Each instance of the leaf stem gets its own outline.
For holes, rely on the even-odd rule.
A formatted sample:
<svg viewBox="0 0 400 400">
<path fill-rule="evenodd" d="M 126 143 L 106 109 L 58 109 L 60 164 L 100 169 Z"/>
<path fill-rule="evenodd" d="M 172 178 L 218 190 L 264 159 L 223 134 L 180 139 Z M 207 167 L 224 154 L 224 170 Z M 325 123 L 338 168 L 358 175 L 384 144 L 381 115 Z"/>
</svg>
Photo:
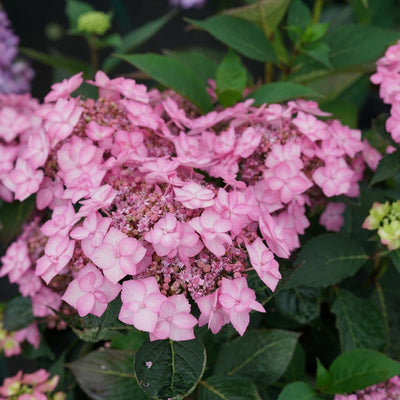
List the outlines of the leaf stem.
<svg viewBox="0 0 400 400">
<path fill-rule="evenodd" d="M 319 22 L 321 14 L 323 7 L 324 0 L 315 0 L 314 3 L 312 15 L 312 22 L 313 24 L 317 24 Z"/>
</svg>

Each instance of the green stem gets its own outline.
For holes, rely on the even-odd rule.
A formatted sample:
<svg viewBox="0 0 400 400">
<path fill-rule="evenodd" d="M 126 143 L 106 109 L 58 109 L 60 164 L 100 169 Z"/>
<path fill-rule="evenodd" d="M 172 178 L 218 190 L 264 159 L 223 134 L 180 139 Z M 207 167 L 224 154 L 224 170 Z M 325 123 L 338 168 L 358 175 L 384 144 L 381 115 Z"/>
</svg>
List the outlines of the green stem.
<svg viewBox="0 0 400 400">
<path fill-rule="evenodd" d="M 90 52 L 90 56 L 91 64 L 93 70 L 93 74 L 95 74 L 98 69 L 98 55 L 96 46 L 95 41 L 95 37 L 94 35 L 90 35 L 87 39 L 88 44 Z"/>
<path fill-rule="evenodd" d="M 389 347 L 390 345 L 389 325 L 388 318 L 387 309 L 385 300 L 382 287 L 378 281 L 375 284 L 378 296 L 380 308 L 381 308 L 385 331 L 386 337 L 386 347 Z"/>
<path fill-rule="evenodd" d="M 319 22 L 321 14 L 323 7 L 324 0 L 315 0 L 312 14 L 312 22 L 313 24 L 317 24 Z"/>
</svg>

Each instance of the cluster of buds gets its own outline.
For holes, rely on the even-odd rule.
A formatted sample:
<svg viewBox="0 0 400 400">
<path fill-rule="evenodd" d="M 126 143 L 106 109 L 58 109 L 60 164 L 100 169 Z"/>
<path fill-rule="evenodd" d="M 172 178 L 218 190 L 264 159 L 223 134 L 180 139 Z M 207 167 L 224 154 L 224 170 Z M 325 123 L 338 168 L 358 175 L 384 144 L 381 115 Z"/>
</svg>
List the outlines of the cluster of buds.
<svg viewBox="0 0 400 400">
<path fill-rule="evenodd" d="M 60 378 L 56 375 L 50 378 L 50 373 L 43 369 L 40 369 L 33 373 L 24 373 L 20 370 L 15 376 L 5 379 L 2 386 L 0 386 L 0 400 L 66 400 L 66 395 L 62 392 L 52 393 L 57 386 Z"/>
<path fill-rule="evenodd" d="M 355 394 L 345 395 L 335 395 L 334 400 L 400 400 L 400 376 L 396 376 L 386 381 L 372 386 L 371 386 L 363 390 L 358 390 Z"/>
<path fill-rule="evenodd" d="M 383 204 L 375 202 L 369 212 L 369 216 L 365 220 L 362 226 L 366 229 L 371 230 L 376 230 L 383 245 L 387 245 L 389 250 L 394 250 L 400 247 L 400 200 L 392 203 L 386 202 Z"/>
<path fill-rule="evenodd" d="M 91 83 L 99 88 L 99 99 L 74 98 L 71 94 L 83 83 L 81 73 L 54 85 L 43 104 L 32 108 L 33 121 L 24 128 L 18 125 L 7 145 L 17 147 L 17 159 L 9 163 L 7 175 L 0 182 L 16 199 L 23 200 L 36 193 L 38 214 L 6 252 L 0 274 L 18 285 L 22 294 L 31 297 L 43 317 L 52 318 L 49 307 L 71 313 L 71 306 L 81 317 L 91 314 L 100 317 L 119 294 L 123 304 L 118 317 L 121 321 L 149 333 L 152 340 L 161 339 L 186 340 L 194 337 L 193 326 L 207 324 L 214 334 L 230 322 L 241 336 L 248 326 L 250 310 L 265 311 L 246 281 L 249 272 L 254 271 L 270 290 L 274 291 L 280 279 L 278 258 L 289 258 L 291 252 L 300 246 L 299 238 L 308 226 L 307 209 L 329 204 L 328 198 L 340 195 L 355 197 L 359 194 L 358 184 L 365 166 L 375 169 L 381 155 L 361 138 L 361 132 L 344 126 L 319 109 L 317 103 L 298 100 L 286 104 L 252 107 L 252 100 L 202 115 L 189 103 L 174 92 L 150 90 L 130 79 L 120 78 L 110 79 L 100 71 Z M 339 231 L 344 204 L 330 203 L 320 221 L 329 229 Z M 26 138 L 36 134 L 35 147 L 26 156 Z M 201 314 L 198 320 L 192 313 L 190 301 L 195 302 Z M 17 108 L 18 116 L 26 112 Z"/>
</svg>

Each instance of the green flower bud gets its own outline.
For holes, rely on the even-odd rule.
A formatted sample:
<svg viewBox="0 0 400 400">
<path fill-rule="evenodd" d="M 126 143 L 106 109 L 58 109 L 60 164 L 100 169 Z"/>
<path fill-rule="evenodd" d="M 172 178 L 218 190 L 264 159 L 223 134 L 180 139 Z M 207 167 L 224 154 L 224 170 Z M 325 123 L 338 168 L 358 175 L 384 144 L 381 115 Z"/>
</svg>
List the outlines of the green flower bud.
<svg viewBox="0 0 400 400">
<path fill-rule="evenodd" d="M 376 202 L 375 202 L 370 210 L 369 215 L 364 222 L 362 226 L 365 229 L 373 230 L 378 229 L 380 225 L 382 220 L 388 215 L 391 209 L 391 207 L 388 202 L 387 202 L 383 204 Z"/>
<path fill-rule="evenodd" d="M 89 11 L 79 16 L 77 23 L 79 30 L 83 32 L 96 34 L 99 35 L 103 35 L 111 26 L 111 19 L 109 15 L 105 13 L 97 11 Z"/>
</svg>

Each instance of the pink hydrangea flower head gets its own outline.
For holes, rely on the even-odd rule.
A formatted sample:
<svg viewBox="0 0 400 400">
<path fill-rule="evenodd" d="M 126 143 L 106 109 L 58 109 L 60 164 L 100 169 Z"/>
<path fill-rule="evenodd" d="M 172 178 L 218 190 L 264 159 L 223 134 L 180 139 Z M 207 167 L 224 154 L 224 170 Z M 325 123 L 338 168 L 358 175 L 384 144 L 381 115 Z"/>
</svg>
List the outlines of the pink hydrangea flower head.
<svg viewBox="0 0 400 400">
<path fill-rule="evenodd" d="M 121 297 L 123 304 L 120 311 L 119 318 L 124 323 L 135 326 L 138 329 L 148 332 L 152 332 L 155 330 L 158 319 L 158 313 L 163 302 L 168 300 L 165 296 L 161 294 L 157 281 L 154 277 L 150 277 L 139 280 L 132 280 L 123 282 Z"/>
<path fill-rule="evenodd" d="M 83 77 L 82 79 L 83 71 L 74 75 L 70 79 L 65 79 L 59 83 L 55 83 L 51 86 L 52 90 L 46 95 L 44 99 L 45 103 L 54 102 L 61 98 L 68 99 L 71 93 L 77 89 L 83 82 Z"/>
<path fill-rule="evenodd" d="M 215 195 L 213 191 L 202 186 L 195 182 L 188 182 L 180 188 L 174 188 L 175 195 L 175 199 L 183 204 L 186 208 L 193 209 L 204 208 L 212 206 L 214 202 Z"/>
<path fill-rule="evenodd" d="M 11 283 L 16 283 L 26 272 L 30 267 L 32 263 L 29 257 L 27 243 L 21 240 L 17 240 L 17 241 L 11 244 L 8 248 L 5 255 L 1 258 L 2 266 L 0 270 L 0 277 L 7 275 Z"/>
</svg>

